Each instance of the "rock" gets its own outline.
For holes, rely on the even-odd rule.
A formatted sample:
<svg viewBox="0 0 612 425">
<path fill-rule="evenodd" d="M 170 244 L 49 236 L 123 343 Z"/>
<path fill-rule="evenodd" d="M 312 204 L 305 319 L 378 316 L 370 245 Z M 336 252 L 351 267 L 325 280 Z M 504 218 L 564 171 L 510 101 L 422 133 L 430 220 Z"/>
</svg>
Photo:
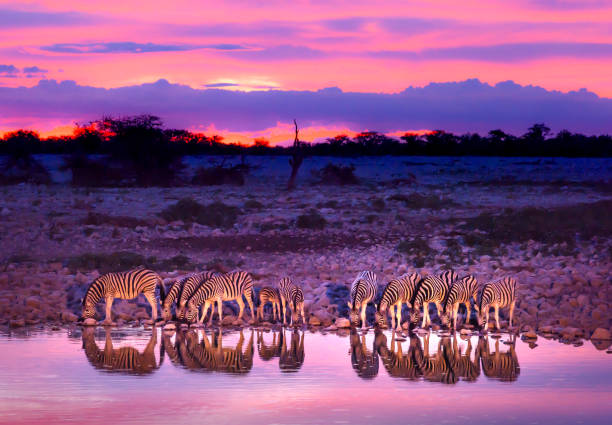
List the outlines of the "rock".
<svg viewBox="0 0 612 425">
<path fill-rule="evenodd" d="M 333 321 L 333 319 L 331 315 L 328 311 L 323 309 L 320 309 L 316 311 L 315 310 L 314 314 L 319 320 L 322 325 L 329 326 Z"/>
<path fill-rule="evenodd" d="M 83 325 L 88 326 L 95 326 L 98 324 L 96 320 L 92 318 L 86 318 L 82 323 Z"/>
<path fill-rule="evenodd" d="M 226 326 L 229 325 L 233 325 L 234 321 L 236 321 L 236 317 L 229 315 L 231 316 L 224 316 L 222 320 L 221 324 Z"/>
<path fill-rule="evenodd" d="M 541 326 L 540 325 L 539 330 L 541 333 L 546 333 L 548 334 L 553 333 L 553 329 L 552 326 Z"/>
<path fill-rule="evenodd" d="M 323 329 L 325 331 L 335 331 L 339 328 L 335 325 L 332 325 Z"/>
<path fill-rule="evenodd" d="M 311 316 L 308 322 L 310 326 L 319 326 L 321 325 L 321 321 L 315 316 Z"/>
<path fill-rule="evenodd" d="M 467 329 L 461 329 L 460 332 L 461 335 L 468 335 L 472 333 Z"/>
<path fill-rule="evenodd" d="M 25 320 L 23 319 L 15 319 L 9 321 L 9 327 L 12 328 L 16 328 L 25 326 Z"/>
<path fill-rule="evenodd" d="M 610 331 L 606 329 L 602 328 L 597 328 L 593 333 L 591 336 L 591 339 L 600 340 L 610 340 L 612 339 Z"/>
<path fill-rule="evenodd" d="M 27 298 L 26 297 L 25 304 L 26 306 L 33 307 L 39 309 L 41 305 L 41 301 L 40 297 L 36 296 L 31 296 Z"/>
<path fill-rule="evenodd" d="M 67 310 L 66 310 L 61 313 L 61 319 L 65 322 L 75 322 L 78 320 L 78 316 L 72 312 Z"/>
<path fill-rule="evenodd" d="M 523 333 L 522 337 L 525 339 L 537 339 L 537 335 L 535 331 L 532 329 Z"/>
<path fill-rule="evenodd" d="M 78 283 L 84 284 L 88 282 L 89 280 L 87 276 L 80 272 L 77 272 L 77 276 L 76 274 L 75 279 Z"/>
<path fill-rule="evenodd" d="M 341 317 L 336 319 L 335 324 L 337 327 L 338 328 L 350 328 L 351 325 L 349 320 L 346 318 Z"/>
<path fill-rule="evenodd" d="M 587 296 L 583 294 L 580 294 L 576 299 L 577 303 L 582 307 L 588 304 L 589 302 L 589 300 Z"/>
</svg>

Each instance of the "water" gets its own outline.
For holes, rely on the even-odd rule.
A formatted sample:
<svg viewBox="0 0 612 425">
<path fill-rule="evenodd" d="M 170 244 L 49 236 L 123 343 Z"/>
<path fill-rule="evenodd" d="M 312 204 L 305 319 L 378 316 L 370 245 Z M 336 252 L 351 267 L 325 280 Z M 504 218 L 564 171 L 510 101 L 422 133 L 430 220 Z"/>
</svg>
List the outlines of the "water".
<svg viewBox="0 0 612 425">
<path fill-rule="evenodd" d="M 302 424 L 367 423 L 404 424 L 545 424 L 610 423 L 612 380 L 611 355 L 596 349 L 589 341 L 578 347 L 538 338 L 536 348 L 507 334 L 499 338 L 474 336 L 463 339 L 459 336 L 443 338 L 433 334 L 396 341 L 389 332 L 344 335 L 283 331 L 260 332 L 255 330 L 213 332 L 209 330 L 169 333 L 160 330 L 87 328 L 0 337 L 0 424 L 85 422 L 89 424 L 126 423 L 132 424 L 203 423 L 228 424 Z"/>
</svg>

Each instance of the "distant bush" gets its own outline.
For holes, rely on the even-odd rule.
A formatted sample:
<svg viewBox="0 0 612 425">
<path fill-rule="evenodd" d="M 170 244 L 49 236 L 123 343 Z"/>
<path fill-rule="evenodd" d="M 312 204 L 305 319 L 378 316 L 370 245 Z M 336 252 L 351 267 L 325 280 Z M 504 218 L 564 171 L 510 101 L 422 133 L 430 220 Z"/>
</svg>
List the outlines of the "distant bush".
<svg viewBox="0 0 612 425">
<path fill-rule="evenodd" d="M 239 166 L 225 167 L 220 165 L 206 168 L 203 167 L 198 169 L 192 179 L 191 183 L 195 185 L 209 186 L 214 185 L 233 185 L 242 186 L 245 182 L 245 177 L 244 179 L 245 172 L 243 168 Z"/>
<path fill-rule="evenodd" d="M 168 207 L 161 212 L 159 215 L 167 221 L 174 221 L 181 220 L 185 222 L 195 222 L 206 226 L 227 228 L 233 226 L 241 210 L 237 207 L 225 205 L 221 202 L 216 202 L 206 205 L 201 204 L 191 198 L 183 198 L 175 204 Z"/>
<path fill-rule="evenodd" d="M 327 222 L 323 216 L 315 209 L 311 209 L 305 214 L 300 215 L 297 217 L 296 224 L 297 227 L 303 229 L 316 229 L 320 230 L 325 228 Z"/>
<path fill-rule="evenodd" d="M 163 260 L 159 260 L 155 257 L 145 257 L 139 254 L 128 251 L 120 251 L 111 253 L 87 253 L 69 258 L 66 262 L 67 267 L 74 271 L 91 270 L 96 269 L 103 273 L 112 272 L 125 271 L 139 266 L 143 266 L 155 270 L 164 270 L 188 267 L 191 263 L 190 258 L 183 255 L 179 255 Z"/>
<path fill-rule="evenodd" d="M 265 206 L 264 205 L 256 200 L 246 200 L 243 206 L 246 209 L 255 210 L 259 210 L 263 208 Z"/>
<path fill-rule="evenodd" d="M 374 198 L 370 199 L 369 203 L 371 207 L 374 211 L 381 212 L 385 209 L 385 202 L 383 199 L 377 198 Z"/>
<path fill-rule="evenodd" d="M 151 223 L 147 220 L 126 216 L 112 216 L 110 215 L 92 212 L 89 212 L 86 218 L 82 222 L 82 224 L 99 226 L 102 225 L 110 225 L 119 227 L 123 227 L 134 228 L 138 226 L 149 226 Z"/>
<path fill-rule="evenodd" d="M 432 256 L 436 252 L 429 246 L 428 241 L 420 237 L 416 237 L 409 240 L 403 240 L 397 245 L 396 250 L 401 253 L 411 256 L 416 256 L 415 263 L 415 267 L 423 267 L 427 259 Z"/>
<path fill-rule="evenodd" d="M 329 163 L 324 167 L 317 171 L 313 171 L 313 175 L 318 179 L 318 184 L 341 185 L 359 184 L 357 177 L 354 175 L 355 167 L 353 164 L 349 166 L 336 165 Z"/>
<path fill-rule="evenodd" d="M 453 207 L 458 205 L 455 201 L 448 199 L 439 197 L 435 195 L 422 195 L 418 193 L 412 193 L 408 195 L 400 194 L 396 194 L 386 198 L 391 201 L 399 201 L 404 203 L 408 208 L 415 209 L 441 209 Z"/>
</svg>

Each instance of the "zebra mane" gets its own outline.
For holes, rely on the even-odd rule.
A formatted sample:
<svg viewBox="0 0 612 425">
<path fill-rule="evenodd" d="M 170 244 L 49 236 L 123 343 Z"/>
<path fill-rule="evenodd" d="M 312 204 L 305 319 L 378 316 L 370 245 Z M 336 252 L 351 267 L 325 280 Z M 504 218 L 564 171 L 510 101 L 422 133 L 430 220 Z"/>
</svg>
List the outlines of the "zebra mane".
<svg viewBox="0 0 612 425">
<path fill-rule="evenodd" d="M 102 292 L 95 290 L 98 284 L 104 286 L 104 283 L 100 280 L 105 274 L 96 278 L 89 286 L 86 291 L 81 304 L 85 306 L 86 302 L 89 301 L 95 304 L 102 298 Z"/>
</svg>

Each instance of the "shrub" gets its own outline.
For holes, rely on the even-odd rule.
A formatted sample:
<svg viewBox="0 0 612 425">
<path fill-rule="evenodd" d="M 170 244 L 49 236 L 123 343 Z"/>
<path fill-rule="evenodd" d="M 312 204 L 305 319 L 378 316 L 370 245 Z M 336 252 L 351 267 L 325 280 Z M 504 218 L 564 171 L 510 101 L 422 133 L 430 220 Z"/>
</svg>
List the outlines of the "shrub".
<svg viewBox="0 0 612 425">
<path fill-rule="evenodd" d="M 354 173 L 355 169 L 355 165 L 346 166 L 336 165 L 329 163 L 324 167 L 317 171 L 313 171 L 313 175 L 318 178 L 318 184 L 341 185 L 358 184 L 358 180 Z"/>
<path fill-rule="evenodd" d="M 264 206 L 263 204 L 255 200 L 246 200 L 243 206 L 245 209 L 258 210 L 262 209 Z"/>
<path fill-rule="evenodd" d="M 441 198 L 435 195 L 422 195 L 418 193 L 413 193 L 408 195 L 398 194 L 393 195 L 387 198 L 387 200 L 403 202 L 409 209 L 440 209 L 453 207 L 459 205 L 452 200 L 445 198 Z"/>
<path fill-rule="evenodd" d="M 302 229 L 324 229 L 327 223 L 324 217 L 320 215 L 316 209 L 311 209 L 305 214 L 303 214 L 297 217 L 296 226 Z"/>
<path fill-rule="evenodd" d="M 245 175 L 245 169 L 239 165 L 230 167 L 225 167 L 221 165 L 206 168 L 202 167 L 197 170 L 195 175 L 192 179 L 192 184 L 205 186 L 218 185 L 224 185 L 226 184 L 242 186 L 245 182 L 244 173 Z"/>
<path fill-rule="evenodd" d="M 377 198 L 372 198 L 370 201 L 370 206 L 371 206 L 373 210 L 380 212 L 384 210 L 385 208 L 385 202 L 383 199 Z"/>
<path fill-rule="evenodd" d="M 89 212 L 86 218 L 82 222 L 83 224 L 88 225 L 93 225 L 97 226 L 104 225 L 111 225 L 121 227 L 134 228 L 138 226 L 149 226 L 150 224 L 147 220 L 126 216 L 113 216 L 101 213 Z"/>
<path fill-rule="evenodd" d="M 127 251 L 121 251 L 108 254 L 100 253 L 87 253 L 77 256 L 69 258 L 66 265 L 72 270 L 86 270 L 97 269 L 102 272 L 111 272 L 122 271 L 146 264 L 146 259 L 142 255 Z"/>
<path fill-rule="evenodd" d="M 168 221 L 172 221 L 181 220 L 185 222 L 195 222 L 206 226 L 227 228 L 234 225 L 240 212 L 239 207 L 225 205 L 221 202 L 214 202 L 207 205 L 203 205 L 190 198 L 183 198 L 175 204 L 168 207 L 160 213 L 161 217 Z"/>
</svg>

